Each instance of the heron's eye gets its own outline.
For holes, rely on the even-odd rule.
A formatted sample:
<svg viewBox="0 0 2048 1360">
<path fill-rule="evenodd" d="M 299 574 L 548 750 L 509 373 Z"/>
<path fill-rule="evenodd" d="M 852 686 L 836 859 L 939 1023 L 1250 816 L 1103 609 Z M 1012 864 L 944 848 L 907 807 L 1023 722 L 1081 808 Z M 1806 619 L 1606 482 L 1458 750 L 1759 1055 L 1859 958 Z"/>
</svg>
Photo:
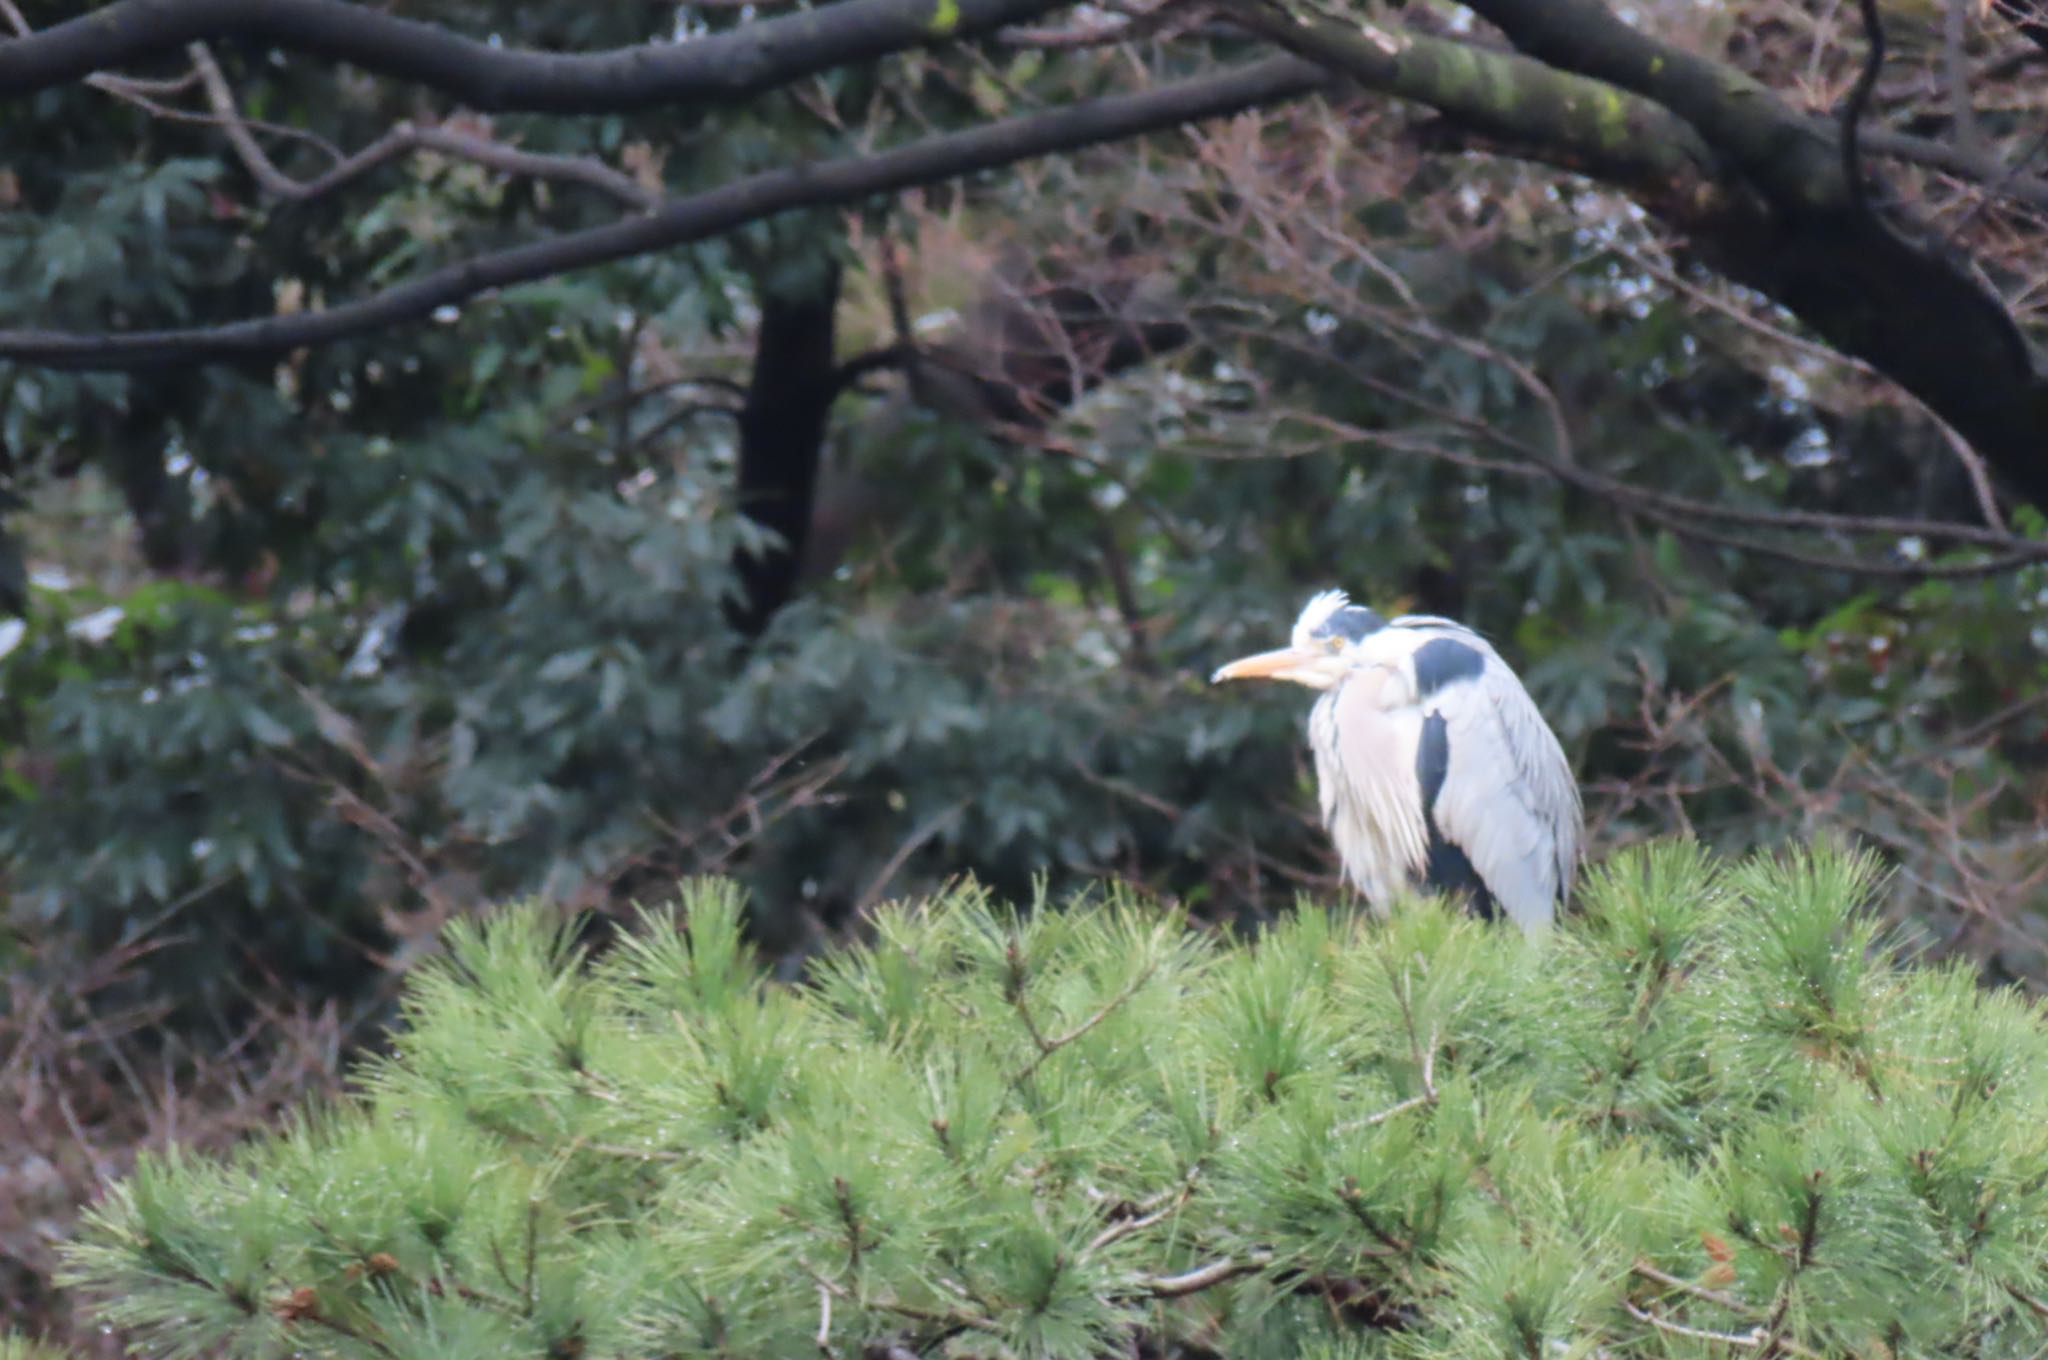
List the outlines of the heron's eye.
<svg viewBox="0 0 2048 1360">
<path fill-rule="evenodd" d="M 1344 639 L 1336 635 L 1330 635 L 1323 639 L 1325 650 L 1333 654 L 1340 652 L 1344 645 Z"/>
</svg>

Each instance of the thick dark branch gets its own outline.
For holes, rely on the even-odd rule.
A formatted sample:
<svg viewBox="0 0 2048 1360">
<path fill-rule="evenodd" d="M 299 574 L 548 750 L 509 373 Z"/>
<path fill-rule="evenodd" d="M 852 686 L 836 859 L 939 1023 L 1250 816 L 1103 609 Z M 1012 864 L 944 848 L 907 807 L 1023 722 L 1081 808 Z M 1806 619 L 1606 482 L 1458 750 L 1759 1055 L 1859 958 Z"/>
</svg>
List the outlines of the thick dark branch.
<svg viewBox="0 0 2048 1360">
<path fill-rule="evenodd" d="M 1867 209 L 1863 169 L 1858 150 L 1858 141 L 1862 119 L 1881 73 L 1886 53 L 1886 33 L 1876 0 L 1859 0 L 1867 47 L 1865 60 L 1842 111 L 1840 139 L 1842 165 L 1850 202 L 1859 212 Z"/>
<path fill-rule="evenodd" d="M 894 343 L 888 346 L 867 351 L 839 364 L 835 370 L 832 379 L 834 390 L 842 392 L 852 388 L 863 379 L 876 372 L 907 367 L 919 358 L 915 344 Z"/>
<path fill-rule="evenodd" d="M 1472 0 L 1471 9 L 1500 28 L 1518 49 L 1543 62 L 1649 98 L 1691 124 L 1708 145 L 1757 183 L 1773 201 L 1818 205 L 1844 202 L 1847 195 L 1837 143 L 1762 84 L 1729 66 L 1659 40 L 1623 21 L 1601 0 Z"/>
<path fill-rule="evenodd" d="M 1864 359 L 1915 395 L 1966 439 L 2024 498 L 2048 507 L 2048 465 L 2040 433 L 2048 427 L 2048 369 L 2001 302 L 1966 262 L 1864 210 L 1845 173 L 1840 137 L 1737 70 L 1658 40 L 1622 21 L 1602 0 L 1471 0 L 1470 8 L 1499 27 L 1520 51 L 1560 72 L 1571 72 L 1660 106 L 1692 129 L 1685 145 L 1703 144 L 1722 173 L 1677 194 L 1646 193 L 1642 182 L 1612 171 L 1609 141 L 1549 143 L 1554 130 L 1569 125 L 1544 116 L 1510 120 L 1508 134 L 1470 120 L 1473 91 L 1448 85 L 1436 92 L 1374 79 L 1340 53 L 1320 57 L 1364 82 L 1429 104 L 1499 140 L 1497 149 L 1562 165 L 1587 152 L 1580 169 L 1624 188 L 1648 209 L 1686 232 L 1713 267 L 1784 305 L 1841 352 Z M 1488 99 L 1543 111 L 1548 97 L 1534 81 L 1490 89 Z M 1637 141 L 1622 123 L 1615 132 L 1624 145 Z"/>
<path fill-rule="evenodd" d="M 1574 71 L 1654 100 L 1692 125 L 1716 153 L 1744 172 L 1780 209 L 1828 211 L 1850 202 L 1855 197 L 1845 167 L 1846 156 L 1837 130 L 1803 115 L 1765 86 L 1729 66 L 1666 43 L 1622 21 L 1602 0 L 1474 0 L 1473 9 L 1502 29 L 1518 49 L 1559 68 Z M 1952 152 L 1941 165 L 1990 185 L 2002 173 L 1983 156 Z M 1882 27 L 1870 29 L 1871 49 L 1849 109 L 1860 112 L 1883 55 Z M 1911 148 L 1910 158 L 1930 162 L 1927 142 L 1867 131 L 1860 134 L 1873 150 Z M 2042 0 L 2012 0 L 2012 4 L 2039 5 Z"/>
<path fill-rule="evenodd" d="M 321 311 L 260 318 L 213 327 L 108 335 L 22 330 L 0 332 L 0 358 L 74 369 L 120 369 L 273 355 L 407 321 L 498 288 L 701 240 L 791 209 L 847 204 L 880 194 L 949 180 L 1038 156 L 1126 138 L 1299 95 L 1332 80 L 1323 68 L 1290 58 L 1274 58 L 1223 74 L 1196 78 L 1139 94 L 1106 97 L 923 141 L 885 153 L 769 172 L 669 203 L 645 216 L 470 259 L 358 301 Z"/>
<path fill-rule="evenodd" d="M 1711 192 L 1712 154 L 1691 127 L 1652 101 L 1525 57 L 1367 21 L 1356 26 L 1290 16 L 1258 0 L 1241 0 L 1230 9 L 1231 18 L 1295 54 L 1330 67 L 1366 87 L 1425 104 L 1452 119 L 1459 128 L 1528 159 L 1548 162 L 1659 199 Z"/>
<path fill-rule="evenodd" d="M 561 54 L 495 47 L 437 26 L 342 0 L 120 0 L 16 42 L 0 43 L 0 98 L 16 97 L 207 40 L 241 39 L 349 63 L 375 73 L 427 85 L 481 110 L 574 113 L 607 112 L 749 96 L 833 67 L 857 65 L 922 43 L 975 35 L 1036 18 L 1056 7 L 1057 0 L 849 0 L 742 25 L 734 30 L 682 43 L 654 42 L 593 54 Z"/>
<path fill-rule="evenodd" d="M 1992 8 L 2013 25 L 2020 33 L 2044 52 L 2048 52 L 2048 5 L 2041 0 L 1993 0 Z"/>
</svg>

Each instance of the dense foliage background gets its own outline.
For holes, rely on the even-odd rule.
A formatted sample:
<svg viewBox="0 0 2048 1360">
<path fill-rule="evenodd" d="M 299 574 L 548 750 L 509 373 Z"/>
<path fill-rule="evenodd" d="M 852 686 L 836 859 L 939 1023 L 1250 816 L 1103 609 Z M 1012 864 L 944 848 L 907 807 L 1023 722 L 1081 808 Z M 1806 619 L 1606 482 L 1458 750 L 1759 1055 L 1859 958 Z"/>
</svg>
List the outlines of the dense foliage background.
<svg viewBox="0 0 2048 1360">
<path fill-rule="evenodd" d="M 2042 515 L 1913 397 L 1714 269 L 1715 257 L 1611 188 L 1522 160 L 1377 95 L 1339 91 L 850 207 L 788 214 L 701 242 L 503 289 L 414 324 L 203 366 L 85 370 L 0 360 L 0 1077 L 0 1313 L 46 1319 L 43 1285 L 74 1201 L 148 1142 L 236 1136 L 378 1032 L 402 977 L 454 921 L 518 896 L 615 913 L 709 871 L 749 889 L 748 932 L 786 974 L 890 900 L 969 874 L 1008 900 L 1111 878 L 1212 922 L 1257 923 L 1338 888 L 1300 745 L 1301 696 L 1208 691 L 1216 662 L 1274 640 L 1313 589 L 1455 615 L 1499 641 L 1562 736 L 1587 790 L 1594 852 L 1677 832 L 1734 852 L 1837 832 L 1876 847 L 1894 870 L 1873 907 L 1920 949 L 2032 987 L 2047 979 L 2042 706 L 2048 599 Z M 747 101 L 597 115 L 461 112 L 428 91 L 262 43 L 203 46 L 10 101 L 0 122 L 0 309 L 38 329 L 116 331 L 310 313 L 498 247 L 586 228 L 772 167 L 858 154 L 1120 88 L 1208 72 L 1252 44 L 1205 9 L 1083 15 L 814 75 Z M 2041 333 L 2040 57 L 2006 10 L 1955 5 L 1959 21 L 1886 8 L 1892 54 L 1865 104 L 1880 201 L 1970 259 L 2029 337 Z M 1642 6 L 1645 25 L 1830 117 L 1855 86 L 1868 40 L 1848 6 Z M 421 1 L 404 14 L 512 47 L 579 52 L 734 29 L 754 8 Z M 328 188 L 318 180 L 401 125 L 439 135 Z M 1497 37 L 1455 6 L 1409 5 L 1416 31 Z M 28 0 L 0 20 L 42 31 L 79 7 Z M 1913 137 L 1968 146 L 1970 162 L 1910 157 Z"/>
</svg>

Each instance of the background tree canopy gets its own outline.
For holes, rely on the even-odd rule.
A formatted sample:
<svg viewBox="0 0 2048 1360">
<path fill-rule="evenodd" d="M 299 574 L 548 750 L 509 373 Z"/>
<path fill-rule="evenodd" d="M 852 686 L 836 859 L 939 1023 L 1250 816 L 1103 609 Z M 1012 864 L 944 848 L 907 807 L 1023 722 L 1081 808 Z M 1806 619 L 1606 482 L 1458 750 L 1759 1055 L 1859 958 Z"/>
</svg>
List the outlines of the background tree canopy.
<svg viewBox="0 0 2048 1360">
<path fill-rule="evenodd" d="M 1561 733 L 1586 785 L 1596 851 L 1675 831 L 1736 851 L 1835 830 L 1877 846 L 1895 869 L 1879 907 L 1923 949 L 2035 984 L 2048 975 L 2042 929 L 2048 368 L 2039 351 L 2048 287 L 2048 18 L 2034 0 L 1933 4 L 1500 0 L 1341 10 L 1263 1 L 839 0 L 827 5 L 288 0 L 13 0 L 0 14 L 0 484 L 0 944 L 11 979 L 1 1040 L 35 1157 L 1 1166 L 0 1248 L 40 1275 L 60 1204 L 141 1142 L 182 1133 L 166 1082 L 239 1129 L 388 1015 L 393 982 L 450 920 L 523 894 L 608 911 L 711 871 L 749 887 L 755 939 L 787 968 L 891 899 L 969 872 L 1007 898 L 1117 878 L 1213 921 L 1257 920 L 1337 881 L 1313 814 L 1296 698 L 1207 692 L 1208 667 L 1276 636 L 1312 588 L 1455 615 L 1498 640 Z M 138 1065 L 122 1032 L 169 1015 Z"/>
</svg>

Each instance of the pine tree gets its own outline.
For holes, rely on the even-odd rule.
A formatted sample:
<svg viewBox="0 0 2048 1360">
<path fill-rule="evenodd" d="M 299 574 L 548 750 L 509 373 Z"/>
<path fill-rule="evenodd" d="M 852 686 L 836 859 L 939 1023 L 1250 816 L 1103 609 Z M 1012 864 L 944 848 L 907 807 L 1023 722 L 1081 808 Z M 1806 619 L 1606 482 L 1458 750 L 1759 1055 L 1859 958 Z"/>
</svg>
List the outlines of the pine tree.
<svg viewBox="0 0 2048 1360">
<path fill-rule="evenodd" d="M 414 977 L 391 1053 L 362 1068 L 354 1095 L 224 1159 L 151 1158 L 109 1196 L 69 1254 L 69 1277 L 152 1354 L 478 1360 L 501 1357 L 1094 1356 L 2034 1356 L 2048 1339 L 2048 1045 L 2040 1009 L 1953 968 L 1909 967 L 1857 907 L 1876 879 L 1870 859 L 1831 849 L 1724 869 L 1687 844 L 1622 855 L 1586 883 L 1578 915 L 1538 943 L 1419 901 L 1382 921 L 1310 905 L 1253 939 L 1222 939 L 1121 894 L 1017 912 L 972 887 L 879 914 L 869 943 L 829 954 L 799 987 L 774 984 L 743 943 L 740 892 L 702 881 L 594 958 L 537 905 L 452 930 L 447 955 Z"/>
</svg>

